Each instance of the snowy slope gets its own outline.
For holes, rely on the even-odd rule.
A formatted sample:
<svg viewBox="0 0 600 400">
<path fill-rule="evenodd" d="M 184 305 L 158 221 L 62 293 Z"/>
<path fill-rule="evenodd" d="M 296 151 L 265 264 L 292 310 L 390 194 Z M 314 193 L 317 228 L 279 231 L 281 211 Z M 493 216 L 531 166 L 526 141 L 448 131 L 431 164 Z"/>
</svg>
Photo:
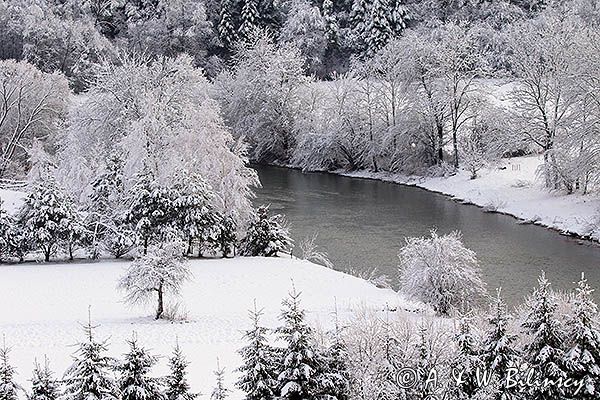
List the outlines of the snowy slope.
<svg viewBox="0 0 600 400">
<path fill-rule="evenodd" d="M 341 174 L 348 176 L 376 179 L 404 184 L 412 185 L 451 196 L 459 200 L 478 205 L 487 209 L 512 215 L 520 219 L 565 232 L 575 233 L 581 236 L 589 236 L 600 241 L 600 227 L 593 227 L 594 223 L 600 219 L 600 198 L 597 194 L 585 195 L 565 195 L 564 193 L 550 192 L 544 189 L 536 176 L 536 170 L 543 161 L 541 156 L 526 156 L 504 160 L 501 166 L 505 169 L 495 168 L 480 171 L 478 179 L 472 180 L 466 171 L 461 171 L 454 176 L 433 178 L 411 177 L 386 173 L 356 172 Z"/>
<path fill-rule="evenodd" d="M 74 345 L 83 335 L 79 324 L 87 321 L 87 308 L 91 304 L 93 320 L 100 325 L 98 335 L 102 338 L 110 338 L 110 352 L 116 357 L 126 351 L 125 341 L 135 331 L 142 343 L 161 355 L 169 355 L 177 337 L 190 362 L 190 379 L 194 389 L 209 395 L 214 381 L 212 373 L 218 355 L 221 365 L 227 368 L 227 382 L 231 386 L 234 379 L 232 370 L 240 365 L 236 351 L 241 345 L 241 331 L 249 327 L 247 312 L 255 298 L 259 307 L 265 307 L 264 324 L 276 327 L 281 301 L 293 284 L 302 293 L 302 303 L 308 310 L 309 319 L 318 326 L 330 326 L 335 302 L 342 318 L 348 317 L 353 308 L 368 306 L 383 310 L 386 304 L 402 309 L 415 307 L 390 290 L 378 289 L 363 280 L 304 261 L 278 258 L 238 258 L 223 260 L 195 260 L 190 262 L 194 279 L 185 286 L 181 301 L 188 312 L 188 322 L 153 321 L 151 308 L 128 308 L 114 287 L 127 261 L 67 264 L 36 264 L 0 266 L 0 334 L 4 334 L 8 345 L 12 348 L 11 359 L 18 372 L 18 382 L 28 388 L 33 362 L 47 354 L 54 372 L 62 374 L 69 364 Z M 162 358 L 155 371 L 158 376 L 167 372 L 166 358 Z M 241 393 L 236 392 L 232 399 L 241 398 Z"/>
</svg>

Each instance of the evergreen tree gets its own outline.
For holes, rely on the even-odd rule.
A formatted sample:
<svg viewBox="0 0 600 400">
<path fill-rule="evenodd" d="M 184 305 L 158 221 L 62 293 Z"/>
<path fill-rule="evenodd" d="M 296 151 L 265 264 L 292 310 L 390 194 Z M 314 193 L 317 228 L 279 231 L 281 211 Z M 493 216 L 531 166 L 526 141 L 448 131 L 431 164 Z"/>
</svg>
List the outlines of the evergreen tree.
<svg viewBox="0 0 600 400">
<path fill-rule="evenodd" d="M 368 36 L 370 16 L 369 14 L 371 6 L 371 0 L 353 0 L 352 7 L 350 13 L 350 21 L 352 28 L 353 39 L 352 42 L 357 49 L 362 50 L 366 45 L 366 41 Z"/>
<path fill-rule="evenodd" d="M 230 0 L 221 0 L 221 6 L 220 17 L 218 27 L 218 31 L 221 41 L 226 48 L 231 49 L 235 43 L 237 39 L 237 37 L 232 18 L 232 9 Z"/>
<path fill-rule="evenodd" d="M 564 337 L 555 315 L 557 303 L 553 294 L 550 289 L 550 284 L 543 271 L 538 280 L 539 284 L 529 301 L 529 312 L 522 326 L 529 336 L 529 340 L 524 349 L 524 357 L 526 362 L 539 374 L 542 379 L 550 379 L 554 381 L 567 378 L 562 363 L 564 343 Z M 549 400 L 561 398 L 563 394 L 562 388 L 558 385 L 538 385 L 531 388 L 531 400 Z"/>
<path fill-rule="evenodd" d="M 143 249 L 145 255 L 151 242 L 164 240 L 173 230 L 177 216 L 177 201 L 179 197 L 179 193 L 174 189 L 160 185 L 147 167 L 143 171 L 136 175 L 136 180 L 129 194 L 129 211 L 128 209 L 126 220 L 132 224 L 138 240 L 141 244 Z"/>
<path fill-rule="evenodd" d="M 226 215 L 219 218 L 218 229 L 218 234 L 216 238 L 216 242 L 217 246 L 221 253 L 224 258 L 229 256 L 233 252 L 235 256 L 235 246 L 237 242 L 237 231 L 235 221 L 230 215 Z"/>
<path fill-rule="evenodd" d="M 211 400 L 223 400 L 227 398 L 229 394 L 230 390 L 224 386 L 224 382 L 225 370 L 224 368 L 220 368 L 218 358 L 217 361 L 217 368 L 214 372 L 216 379 L 216 384 L 211 395 Z"/>
<path fill-rule="evenodd" d="M 408 10 L 401 0 L 390 0 L 390 11 L 388 15 L 389 26 L 393 36 L 396 37 L 400 35 L 406 28 L 408 19 L 409 19 Z"/>
<path fill-rule="evenodd" d="M 116 400 L 118 397 L 118 389 L 114 381 L 111 376 L 111 372 L 114 366 L 114 360 L 106 355 L 107 350 L 107 346 L 106 342 L 97 342 L 94 337 L 94 332 L 95 327 L 91 325 L 91 320 L 83 329 L 88 340 L 79 343 L 79 348 L 74 357 L 74 362 L 67 370 L 63 379 L 65 385 L 64 400 Z"/>
<path fill-rule="evenodd" d="M 13 243 L 11 232 L 13 229 L 14 221 L 10 214 L 4 209 L 3 205 L 3 201 L 0 197 L 0 260 L 4 260 L 8 255 L 9 257 Z"/>
<path fill-rule="evenodd" d="M 242 0 L 241 21 L 240 26 L 238 30 L 238 35 L 241 40 L 246 43 L 251 43 L 255 39 L 259 29 L 259 25 L 258 4 L 257 0 Z"/>
<path fill-rule="evenodd" d="M 506 306 L 498 289 L 496 298 L 490 309 L 490 316 L 489 320 L 490 328 L 487 332 L 484 339 L 482 352 L 484 364 L 498 376 L 499 385 L 498 390 L 498 399 L 507 398 L 514 391 L 506 387 L 506 374 L 509 367 L 516 367 L 519 363 L 519 354 L 516 348 L 517 335 L 511 334 L 508 330 L 508 325 L 510 321 Z"/>
<path fill-rule="evenodd" d="M 283 251 L 291 246 L 292 241 L 287 230 L 282 224 L 280 215 L 275 215 L 269 218 L 267 206 L 260 206 L 257 210 L 253 220 L 248 228 L 246 236 L 243 241 L 242 246 L 242 251 L 244 255 L 255 256 L 263 256 L 267 257 L 276 256 L 278 251 Z"/>
<path fill-rule="evenodd" d="M 324 0 L 322 7 L 322 14 L 326 24 L 326 30 L 328 42 L 331 46 L 332 45 L 336 44 L 338 40 L 339 28 L 336 15 L 334 11 L 334 5 L 333 0 Z"/>
<path fill-rule="evenodd" d="M 15 373 L 14 369 L 10 364 L 9 359 L 9 354 L 10 350 L 3 341 L 3 346 L 0 350 L 0 400 L 18 400 L 17 392 L 22 389 L 14 382 L 14 377 Z"/>
<path fill-rule="evenodd" d="M 457 354 L 452 363 L 452 369 L 459 374 L 460 381 L 457 380 L 456 390 L 458 399 L 471 399 L 477 392 L 480 386 L 477 380 L 477 374 L 484 370 L 484 365 L 481 359 L 481 350 L 478 338 L 473 334 L 471 324 L 468 318 L 462 318 L 459 324 L 459 332 L 455 337 L 455 341 L 457 348 Z"/>
<path fill-rule="evenodd" d="M 278 377 L 281 398 L 291 400 L 313 399 L 318 393 L 317 371 L 318 373 L 317 350 L 313 342 L 313 335 L 312 330 L 305 321 L 305 312 L 300 305 L 300 294 L 294 288 L 283 302 L 283 308 L 280 318 L 284 325 L 277 329 L 279 336 L 287 345 L 282 355 L 282 370 Z"/>
<path fill-rule="evenodd" d="M 600 332 L 598 326 L 598 307 L 592 297 L 593 289 L 588 285 L 587 280 L 582 273 L 582 278 L 578 283 L 573 300 L 573 314 L 567 321 L 567 334 L 572 342 L 570 349 L 566 352 L 564 362 L 568 377 L 577 381 L 583 381 L 582 390 L 578 393 L 568 393 L 570 398 L 585 399 L 597 399 L 600 395 Z M 572 387 L 571 391 L 577 389 Z"/>
<path fill-rule="evenodd" d="M 72 241 L 75 227 L 80 225 L 80 217 L 75 210 L 72 200 L 60 190 L 53 178 L 50 177 L 44 181 L 34 183 L 17 215 L 17 223 L 21 228 L 26 241 L 31 246 L 42 250 L 46 261 L 49 261 L 51 255 L 56 251 L 58 243 L 62 240 Z"/>
<path fill-rule="evenodd" d="M 275 358 L 274 360 L 275 351 L 268 343 L 267 335 L 268 329 L 260 325 L 260 321 L 263 311 L 256 309 L 256 302 L 254 302 L 254 309 L 249 312 L 252 323 L 252 328 L 246 331 L 243 336 L 248 344 L 239 351 L 243 361 L 243 365 L 239 369 L 241 376 L 236 385 L 238 387 L 246 393 L 246 400 L 265 400 L 274 399 L 276 395 L 277 384 Z"/>
<path fill-rule="evenodd" d="M 26 397 L 30 400 L 56 400 L 60 397 L 59 382 L 54 377 L 54 375 L 50 368 L 46 357 L 43 368 L 36 360 L 33 373 L 33 376 L 31 380 L 32 384 L 32 393 Z"/>
<path fill-rule="evenodd" d="M 329 334 L 331 341 L 329 346 L 325 352 L 321 355 L 319 372 L 317 377 L 319 390 L 320 394 L 326 395 L 339 400 L 347 400 L 350 396 L 350 374 L 348 368 L 348 349 L 342 337 L 341 330 L 338 321 L 336 307 L 335 318 L 335 327 Z"/>
<path fill-rule="evenodd" d="M 190 391 L 190 386 L 186 378 L 187 373 L 186 369 L 189 363 L 185 358 L 181 351 L 178 342 L 169 361 L 170 375 L 165 378 L 166 391 L 165 392 L 165 400 L 195 400 L 200 394 L 192 393 Z"/>
<path fill-rule="evenodd" d="M 389 9 L 388 10 L 389 5 L 387 0 L 373 0 L 369 15 L 368 35 L 366 40 L 367 48 L 367 52 L 369 55 L 373 55 L 377 53 L 389 42 L 392 37 L 392 30 L 388 19 Z"/>
<path fill-rule="evenodd" d="M 118 368 L 120 375 L 118 383 L 121 395 L 120 400 L 160 400 L 164 398 L 159 384 L 159 380 L 148 376 L 151 369 L 157 361 L 157 358 L 149 354 L 146 349 L 138 345 L 135 334 L 132 339 L 128 341 L 130 348 L 129 352 L 124 355 L 125 359 Z"/>
</svg>

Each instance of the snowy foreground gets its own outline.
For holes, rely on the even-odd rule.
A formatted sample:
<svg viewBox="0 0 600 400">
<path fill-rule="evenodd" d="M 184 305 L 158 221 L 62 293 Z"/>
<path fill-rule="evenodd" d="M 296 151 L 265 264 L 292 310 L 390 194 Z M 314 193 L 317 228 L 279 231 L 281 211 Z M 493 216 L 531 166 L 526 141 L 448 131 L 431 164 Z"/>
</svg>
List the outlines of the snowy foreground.
<svg viewBox="0 0 600 400">
<path fill-rule="evenodd" d="M 546 191 L 536 177 L 536 170 L 543 161 L 542 156 L 525 156 L 505 160 L 497 167 L 480 171 L 476 180 L 471 180 L 468 171 L 461 171 L 456 175 L 449 177 L 428 178 L 362 171 L 340 174 L 347 176 L 375 179 L 415 186 L 448 195 L 460 201 L 477 205 L 490 210 L 512 215 L 524 221 L 552 228 L 565 233 L 572 233 L 600 241 L 600 198 L 596 195 L 567 195 L 563 193 Z"/>
<path fill-rule="evenodd" d="M 48 356 L 53 369 L 60 377 L 69 364 L 77 342 L 84 338 L 80 324 L 87 322 L 88 304 L 92 307 L 93 322 L 100 325 L 97 331 L 99 339 L 108 338 L 110 354 L 119 358 L 127 349 L 126 341 L 135 330 L 141 344 L 151 349 L 154 354 L 168 356 L 177 339 L 191 364 L 189 370 L 192 389 L 210 395 L 214 382 L 213 372 L 218 357 L 227 374 L 226 381 L 231 389 L 236 376 L 232 371 L 241 364 L 236 351 L 242 346 L 241 331 L 250 327 L 247 312 L 256 298 L 257 306 L 265 309 L 264 324 L 270 327 L 277 326 L 281 301 L 293 285 L 302 293 L 302 304 L 308 311 L 308 317 L 315 327 L 329 328 L 332 324 L 332 315 L 336 303 L 340 318 L 349 318 L 353 310 L 369 307 L 384 311 L 386 305 L 403 313 L 417 307 L 390 290 L 379 289 L 358 278 L 304 261 L 286 258 L 236 258 L 229 259 L 189 261 L 194 278 L 184 286 L 180 302 L 188 316 L 186 322 L 154 321 L 152 308 L 128 308 L 122 301 L 122 294 L 116 290 L 117 281 L 128 261 L 106 261 L 94 263 L 56 264 L 32 264 L 0 266 L 0 334 L 5 334 L 7 345 L 12 348 L 10 355 L 12 364 L 18 369 L 17 381 L 28 389 L 34 359 L 43 360 L 44 354 Z M 163 356 L 153 373 L 158 376 L 167 374 L 167 359 Z M 235 389 L 232 399 L 241 398 L 243 394 Z"/>
</svg>

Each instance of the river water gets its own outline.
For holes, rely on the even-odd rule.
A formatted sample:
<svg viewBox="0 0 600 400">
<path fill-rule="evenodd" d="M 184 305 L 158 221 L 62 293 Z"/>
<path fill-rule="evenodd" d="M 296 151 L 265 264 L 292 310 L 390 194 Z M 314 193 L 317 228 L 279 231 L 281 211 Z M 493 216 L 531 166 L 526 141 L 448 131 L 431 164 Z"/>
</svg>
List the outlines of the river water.
<svg viewBox="0 0 600 400">
<path fill-rule="evenodd" d="M 485 280 L 491 294 L 498 287 L 502 287 L 502 293 L 509 304 L 515 305 L 531 291 L 541 270 L 545 270 L 555 289 L 570 289 L 584 271 L 591 286 L 599 289 L 595 297 L 600 300 L 600 246 L 595 244 L 564 236 L 539 226 L 518 224 L 516 219 L 509 216 L 485 212 L 475 206 L 461 204 L 441 195 L 417 188 L 371 180 L 344 177 L 323 173 L 303 173 L 297 170 L 267 166 L 256 166 L 263 187 L 257 190 L 256 204 L 271 204 L 271 210 L 285 215 L 290 225 L 291 234 L 297 245 L 305 238 L 318 233 L 317 241 L 320 249 L 327 252 L 336 269 L 344 271 L 369 269 L 375 267 L 392 278 L 397 286 L 398 252 L 407 236 L 423 236 L 434 228 L 441 234 L 456 230 L 462 231 L 464 244 L 477 253 Z M 301 252 L 296 246 L 295 253 Z"/>
</svg>

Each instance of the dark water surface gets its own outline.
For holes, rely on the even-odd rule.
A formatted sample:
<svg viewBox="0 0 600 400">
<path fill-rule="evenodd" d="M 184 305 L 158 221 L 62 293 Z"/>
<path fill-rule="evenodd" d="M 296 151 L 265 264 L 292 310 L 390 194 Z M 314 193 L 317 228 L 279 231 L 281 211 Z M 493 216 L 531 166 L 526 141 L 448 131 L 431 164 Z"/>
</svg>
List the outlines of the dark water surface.
<svg viewBox="0 0 600 400">
<path fill-rule="evenodd" d="M 266 166 L 256 166 L 264 188 L 257 190 L 256 204 L 270 204 L 273 211 L 285 214 L 291 226 L 291 232 L 296 244 L 317 232 L 319 248 L 327 252 L 336 269 L 340 270 L 377 268 L 391 277 L 397 283 L 397 255 L 404 242 L 404 237 L 427 235 L 430 229 L 436 228 L 440 234 L 460 229 L 466 245 L 477 253 L 485 280 L 491 293 L 500 286 L 507 302 L 514 305 L 536 285 L 536 278 L 543 268 L 556 289 L 570 289 L 584 271 L 591 285 L 597 289 L 596 298 L 600 299 L 600 246 L 568 237 L 538 226 L 517 224 L 517 220 L 509 216 L 484 212 L 478 207 L 457 203 L 444 196 L 421 189 L 377 181 L 343 177 L 324 173 L 303 173 L 297 170 Z"/>
</svg>

